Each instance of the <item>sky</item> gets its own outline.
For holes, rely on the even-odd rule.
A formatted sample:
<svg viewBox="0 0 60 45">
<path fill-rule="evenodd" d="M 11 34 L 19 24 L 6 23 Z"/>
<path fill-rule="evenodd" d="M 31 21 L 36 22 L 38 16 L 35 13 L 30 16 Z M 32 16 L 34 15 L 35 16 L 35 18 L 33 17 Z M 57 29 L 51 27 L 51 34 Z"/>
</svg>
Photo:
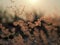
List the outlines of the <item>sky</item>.
<svg viewBox="0 0 60 45">
<path fill-rule="evenodd" d="M 45 11 L 47 11 L 48 14 L 50 12 L 51 13 L 55 11 L 56 9 L 56 12 L 60 13 L 60 0 L 40 0 L 36 6 L 35 4 L 35 8 L 37 8 L 37 10 L 41 9 Z M 10 0 L 0 0 L 0 7 L 2 5 L 4 8 L 8 6 L 11 6 L 12 5 Z M 18 5 L 22 5 L 26 4 L 26 1 L 28 0 L 15 0 L 15 3 L 18 8 L 20 6 Z M 28 1 L 28 3 L 29 3 L 29 2 Z M 29 4 L 29 6 L 30 6 L 30 5 Z"/>
<path fill-rule="evenodd" d="M 41 12 L 45 13 L 46 15 L 51 16 L 48 14 L 54 14 L 54 13 L 60 16 L 60 0 L 37 0 L 37 2 L 33 4 L 33 2 L 31 2 L 31 0 L 30 1 L 29 3 L 29 0 L 13 0 L 14 3 L 12 3 L 11 0 L 0 0 L 0 9 L 2 7 L 4 11 L 5 8 L 6 10 L 8 6 L 9 7 L 13 6 L 11 7 L 13 7 L 12 9 L 10 8 L 7 9 L 9 10 L 7 10 L 9 14 L 13 14 L 12 15 L 14 18 L 14 11 L 13 10 L 17 10 L 18 8 L 18 11 L 16 12 L 20 11 L 19 12 L 18 14 L 20 18 L 22 18 L 26 19 L 26 15 L 30 15 L 30 12 L 31 14 L 34 10 L 35 11 L 39 14 Z M 21 14 L 23 7 L 24 9 L 24 10 L 23 14 L 20 15 L 20 12 Z M 15 5 L 17 7 L 14 7 Z M 9 16 L 7 15 L 9 17 L 11 16 L 9 15 Z M 15 1 L 16 2 L 14 2 L 14 1 Z M 25 7 L 26 8 L 24 8 L 24 7 Z M 29 14 L 26 14 L 27 13 Z M 53 17 L 54 17 L 54 16 L 53 15 Z M 16 8 L 17 8 L 17 9 L 16 9 Z"/>
<path fill-rule="evenodd" d="M 14 3 L 11 2 L 11 0 L 0 0 L 0 9 L 2 9 L 4 11 L 4 10 L 7 10 L 7 14 L 5 15 L 5 17 L 7 17 L 8 18 L 8 20 L 6 18 L 4 18 L 4 15 L 3 15 L 3 20 L 2 21 L 4 22 L 4 19 L 5 19 L 10 22 L 10 21 L 13 21 L 15 16 L 15 11 L 17 12 L 17 15 L 19 18 L 22 18 L 22 19 L 27 20 L 30 19 L 30 20 L 33 20 L 34 17 L 34 13 L 33 12 L 36 11 L 39 17 L 41 12 L 44 14 L 44 16 L 46 16 L 48 17 L 50 16 L 55 19 L 55 20 L 58 19 L 58 16 L 60 18 L 60 0 L 33 0 L 33 1 L 32 0 L 29 1 L 29 0 L 13 0 Z M 57 14 L 57 16 L 52 14 Z M 24 11 L 22 12 L 22 11 Z M 12 7 L 12 8 L 11 8 Z M 24 9 L 24 10 L 23 10 Z M 28 17 L 27 17 L 28 16 Z"/>
</svg>

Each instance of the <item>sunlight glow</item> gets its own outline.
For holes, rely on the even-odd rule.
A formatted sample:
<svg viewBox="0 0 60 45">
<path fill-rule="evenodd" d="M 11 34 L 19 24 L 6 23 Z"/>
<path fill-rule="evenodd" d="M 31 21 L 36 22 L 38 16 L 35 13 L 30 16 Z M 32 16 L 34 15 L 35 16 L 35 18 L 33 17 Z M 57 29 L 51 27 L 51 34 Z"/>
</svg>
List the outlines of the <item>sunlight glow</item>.
<svg viewBox="0 0 60 45">
<path fill-rule="evenodd" d="M 39 0 L 29 0 L 28 4 L 29 3 L 32 5 L 38 4 Z"/>
</svg>

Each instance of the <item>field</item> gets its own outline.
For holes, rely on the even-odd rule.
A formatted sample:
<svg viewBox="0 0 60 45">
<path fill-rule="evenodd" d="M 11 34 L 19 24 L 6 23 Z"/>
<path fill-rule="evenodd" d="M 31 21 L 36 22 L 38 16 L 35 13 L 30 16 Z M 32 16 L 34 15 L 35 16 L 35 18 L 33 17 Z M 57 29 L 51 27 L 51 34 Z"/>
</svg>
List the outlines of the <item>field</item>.
<svg viewBox="0 0 60 45">
<path fill-rule="evenodd" d="M 59 18 L 57 20 L 56 16 L 55 18 L 53 18 L 50 16 L 44 16 L 38 17 L 37 14 L 33 14 L 35 15 L 34 20 L 31 20 L 31 18 L 27 18 L 29 19 L 26 21 L 17 17 L 16 16 L 12 22 L 9 22 L 5 20 L 5 22 L 2 21 L 3 18 L 0 17 L 0 45 L 60 45 L 60 21 L 58 20 Z M 1 13 L 0 12 L 0 14 L 1 14 Z"/>
</svg>

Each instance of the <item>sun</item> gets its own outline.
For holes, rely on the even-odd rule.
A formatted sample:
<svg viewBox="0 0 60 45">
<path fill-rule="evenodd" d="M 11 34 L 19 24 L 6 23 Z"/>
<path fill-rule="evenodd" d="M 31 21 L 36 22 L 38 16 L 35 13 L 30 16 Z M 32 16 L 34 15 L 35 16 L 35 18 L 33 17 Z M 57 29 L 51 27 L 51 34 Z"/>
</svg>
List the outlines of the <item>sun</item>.
<svg viewBox="0 0 60 45">
<path fill-rule="evenodd" d="M 29 3 L 33 5 L 37 4 L 39 1 L 40 0 L 29 0 Z"/>
<path fill-rule="evenodd" d="M 34 4 L 37 3 L 38 0 L 29 0 L 31 4 L 32 3 Z"/>
</svg>

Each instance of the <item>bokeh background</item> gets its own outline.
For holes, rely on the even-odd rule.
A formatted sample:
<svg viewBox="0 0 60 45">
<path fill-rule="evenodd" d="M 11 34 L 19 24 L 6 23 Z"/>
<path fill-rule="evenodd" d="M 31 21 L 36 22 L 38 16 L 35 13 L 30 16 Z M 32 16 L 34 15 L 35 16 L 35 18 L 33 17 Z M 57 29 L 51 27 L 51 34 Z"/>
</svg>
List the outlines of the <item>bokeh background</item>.
<svg viewBox="0 0 60 45">
<path fill-rule="evenodd" d="M 0 0 L 0 45 L 60 45 L 60 0 Z"/>
</svg>

